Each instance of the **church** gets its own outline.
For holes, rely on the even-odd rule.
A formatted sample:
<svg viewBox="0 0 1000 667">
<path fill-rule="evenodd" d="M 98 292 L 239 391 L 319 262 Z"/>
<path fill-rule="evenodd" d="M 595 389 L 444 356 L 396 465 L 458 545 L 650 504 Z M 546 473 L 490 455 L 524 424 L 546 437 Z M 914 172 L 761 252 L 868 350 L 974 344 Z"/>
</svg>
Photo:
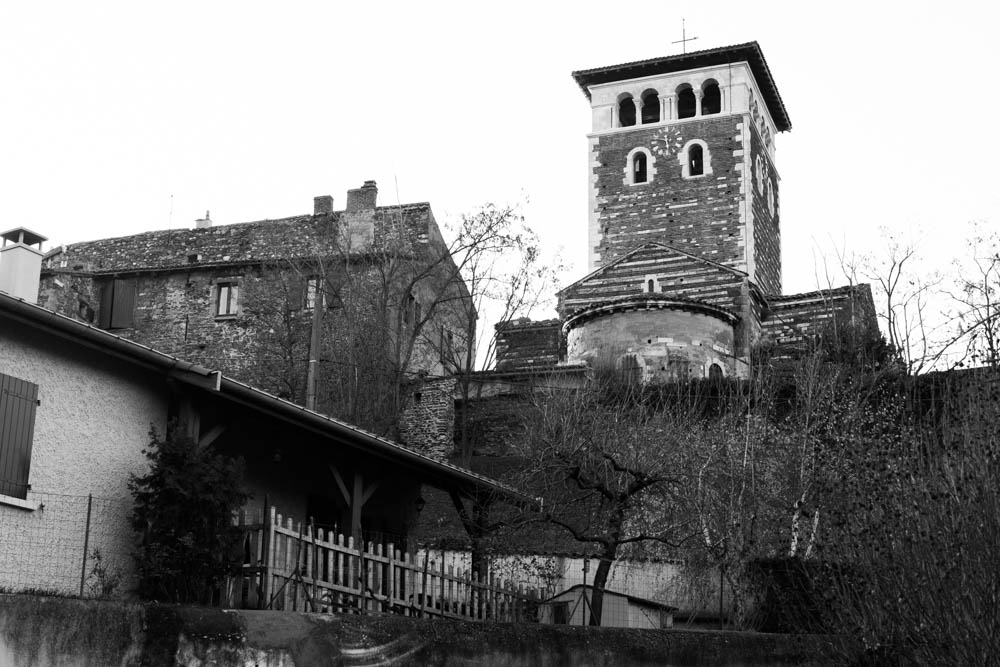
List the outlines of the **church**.
<svg viewBox="0 0 1000 667">
<path fill-rule="evenodd" d="M 592 130 L 587 137 L 589 166 L 588 273 L 558 292 L 558 319 L 536 322 L 522 320 L 499 325 L 498 371 L 514 372 L 538 371 L 555 365 L 575 366 L 609 362 L 647 382 L 748 375 L 752 347 L 764 341 L 787 353 L 837 323 L 877 328 L 870 287 L 862 284 L 788 296 L 782 293 L 780 179 L 776 164 L 775 136 L 792 128 L 790 118 L 758 43 L 749 43 L 573 72 L 573 76 L 592 110 Z"/>
</svg>

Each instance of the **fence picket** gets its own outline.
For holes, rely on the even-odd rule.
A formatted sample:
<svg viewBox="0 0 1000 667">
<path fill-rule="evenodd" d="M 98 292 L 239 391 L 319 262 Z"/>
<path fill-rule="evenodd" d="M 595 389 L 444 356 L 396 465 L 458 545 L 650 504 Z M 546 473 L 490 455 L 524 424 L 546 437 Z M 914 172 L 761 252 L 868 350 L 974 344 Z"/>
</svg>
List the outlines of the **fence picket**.
<svg viewBox="0 0 1000 667">
<path fill-rule="evenodd" d="M 415 554 L 400 551 L 394 544 L 366 543 L 335 531 L 317 527 L 311 517 L 302 521 L 279 514 L 274 506 L 265 504 L 264 508 L 234 512 L 232 524 L 241 531 L 240 561 L 217 592 L 218 604 L 232 607 L 315 611 L 329 613 L 368 613 L 372 611 L 416 616 L 501 621 L 524 621 L 532 607 L 529 602 L 537 598 L 538 593 L 488 572 L 481 573 L 459 567 L 454 556 L 442 551 L 440 559 L 430 560 L 430 552 L 425 549 L 422 564 Z"/>
</svg>

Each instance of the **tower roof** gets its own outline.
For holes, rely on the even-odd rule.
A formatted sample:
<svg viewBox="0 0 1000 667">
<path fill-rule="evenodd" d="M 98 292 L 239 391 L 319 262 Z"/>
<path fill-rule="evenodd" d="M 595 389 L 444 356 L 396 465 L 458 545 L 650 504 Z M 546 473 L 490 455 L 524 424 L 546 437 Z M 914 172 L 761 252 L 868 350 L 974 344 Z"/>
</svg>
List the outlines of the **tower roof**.
<svg viewBox="0 0 1000 667">
<path fill-rule="evenodd" d="M 744 61 L 748 62 L 778 131 L 787 131 L 791 129 L 791 122 L 762 52 L 757 41 L 721 47 L 682 54 L 576 71 L 572 75 L 587 97 L 591 97 L 588 86 L 618 81 Z"/>
</svg>

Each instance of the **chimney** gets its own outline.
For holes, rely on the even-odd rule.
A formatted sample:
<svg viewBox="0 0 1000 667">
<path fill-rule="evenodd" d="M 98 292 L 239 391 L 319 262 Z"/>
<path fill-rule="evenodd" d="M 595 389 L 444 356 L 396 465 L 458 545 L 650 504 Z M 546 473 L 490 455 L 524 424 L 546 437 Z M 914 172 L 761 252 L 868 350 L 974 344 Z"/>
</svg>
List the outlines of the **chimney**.
<svg viewBox="0 0 1000 667">
<path fill-rule="evenodd" d="M 369 180 L 364 182 L 361 188 L 349 190 L 347 194 L 347 201 L 346 210 L 348 213 L 375 209 L 377 197 L 377 186 L 375 180 Z"/>
<path fill-rule="evenodd" d="M 320 196 L 314 197 L 314 216 L 326 215 L 333 213 L 333 197 L 329 195 Z"/>
<path fill-rule="evenodd" d="M 1 234 L 2 242 L 0 249 L 0 291 L 35 304 L 38 300 L 41 263 L 43 256 L 41 249 L 42 243 L 48 238 L 22 227 L 17 227 Z"/>
<path fill-rule="evenodd" d="M 198 229 L 211 228 L 212 224 L 209 211 L 206 211 L 205 217 L 201 219 L 196 220 L 196 228 Z"/>
</svg>

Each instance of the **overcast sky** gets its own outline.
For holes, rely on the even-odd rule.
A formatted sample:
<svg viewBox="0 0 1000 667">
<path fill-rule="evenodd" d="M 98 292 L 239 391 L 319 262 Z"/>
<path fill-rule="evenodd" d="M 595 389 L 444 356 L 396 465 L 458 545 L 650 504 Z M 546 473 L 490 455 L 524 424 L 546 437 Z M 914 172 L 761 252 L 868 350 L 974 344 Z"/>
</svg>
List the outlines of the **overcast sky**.
<svg viewBox="0 0 1000 667">
<path fill-rule="evenodd" d="M 379 183 L 381 205 L 429 200 L 440 222 L 488 202 L 527 202 L 523 211 L 550 248 L 560 244 L 578 279 L 586 268 L 588 102 L 570 76 L 571 71 L 678 53 L 683 17 L 696 50 L 756 40 L 760 43 L 794 127 L 777 138 L 785 291 L 805 291 L 817 286 L 813 262 L 838 244 L 857 252 L 878 252 L 880 226 L 917 238 L 943 268 L 952 259 L 966 223 L 977 219 L 1000 225 L 998 90 L 995 71 L 1000 61 L 996 13 L 987 2 L 608 2 L 435 2 L 105 2 L 6 2 L 0 9 L 0 228 L 26 226 L 51 238 L 47 246 L 189 225 L 208 210 L 217 225 L 312 212 L 312 197 L 330 193 L 342 209 L 346 190 L 372 178 Z"/>
</svg>

